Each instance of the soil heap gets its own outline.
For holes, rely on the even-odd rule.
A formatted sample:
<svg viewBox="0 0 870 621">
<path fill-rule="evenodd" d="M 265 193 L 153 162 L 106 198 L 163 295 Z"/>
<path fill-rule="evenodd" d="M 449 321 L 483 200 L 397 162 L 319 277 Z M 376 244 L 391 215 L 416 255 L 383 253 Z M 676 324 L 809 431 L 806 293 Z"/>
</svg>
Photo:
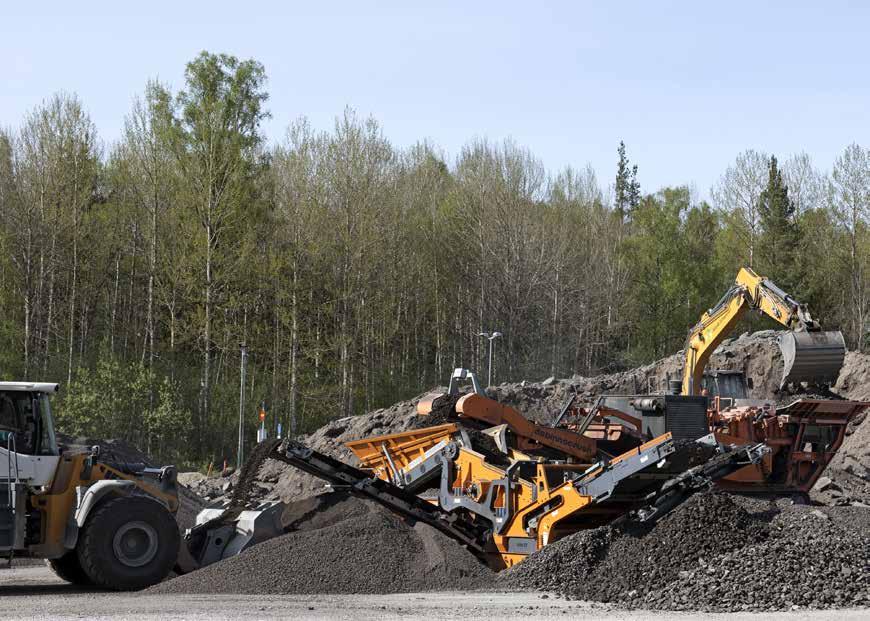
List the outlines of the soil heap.
<svg viewBox="0 0 870 621">
<path fill-rule="evenodd" d="M 493 573 L 455 541 L 425 524 L 418 523 L 413 526 L 374 504 L 338 493 L 331 493 L 289 504 L 283 515 L 283 523 L 291 532 L 252 547 L 241 554 L 152 587 L 151 593 L 299 594 L 308 593 L 390 593 L 481 588 L 492 583 Z"/>
<path fill-rule="evenodd" d="M 500 587 L 553 591 L 570 598 L 612 603 L 631 608 L 704 611 L 783 610 L 795 607 L 824 608 L 870 605 L 870 511 L 863 508 L 833 508 L 819 509 L 760 501 L 713 492 L 694 496 L 651 528 L 620 529 L 605 527 L 575 534 L 548 546 L 519 565 L 497 576 Z"/>
<path fill-rule="evenodd" d="M 121 439 L 96 439 L 72 436 L 57 432 L 57 444 L 66 449 L 74 451 L 89 451 L 95 446 L 100 446 L 100 456 L 109 461 L 115 461 L 121 463 L 154 465 L 153 458 L 136 447 Z"/>
</svg>

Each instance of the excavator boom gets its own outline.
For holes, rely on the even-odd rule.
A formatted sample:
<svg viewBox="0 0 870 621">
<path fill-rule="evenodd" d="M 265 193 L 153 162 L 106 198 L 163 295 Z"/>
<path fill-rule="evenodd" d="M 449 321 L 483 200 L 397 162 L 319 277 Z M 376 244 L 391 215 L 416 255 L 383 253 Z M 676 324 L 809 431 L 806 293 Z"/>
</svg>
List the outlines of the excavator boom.
<svg viewBox="0 0 870 621">
<path fill-rule="evenodd" d="M 781 385 L 805 381 L 816 384 L 829 384 L 836 381 L 845 356 L 845 345 L 842 332 L 823 332 L 805 307 L 765 277 L 759 276 L 749 268 L 741 268 L 732 286 L 714 307 L 706 312 L 688 335 L 682 387 L 683 395 L 700 394 L 704 370 L 709 358 L 718 346 L 731 332 L 747 310 L 754 309 L 774 319 L 789 330 L 779 341 L 785 363 Z"/>
</svg>

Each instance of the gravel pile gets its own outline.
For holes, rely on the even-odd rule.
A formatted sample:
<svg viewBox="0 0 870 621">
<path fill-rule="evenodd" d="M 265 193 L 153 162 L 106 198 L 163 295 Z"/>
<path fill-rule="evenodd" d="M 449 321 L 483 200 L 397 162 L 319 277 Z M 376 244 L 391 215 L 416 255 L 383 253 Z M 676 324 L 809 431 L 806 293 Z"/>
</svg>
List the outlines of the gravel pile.
<svg viewBox="0 0 870 621">
<path fill-rule="evenodd" d="M 85 451 L 90 451 L 93 446 L 100 446 L 101 457 L 106 460 L 122 463 L 156 465 L 151 456 L 125 441 L 121 439 L 96 439 L 77 436 L 71 436 L 61 433 L 56 433 L 58 445 L 67 450 L 76 452 Z"/>
<path fill-rule="evenodd" d="M 554 591 L 570 598 L 613 603 L 630 608 L 721 612 L 783 610 L 795 607 L 826 608 L 870 605 L 870 511 L 862 508 L 818 508 L 771 503 L 708 492 L 694 497 L 650 529 L 625 529 L 603 528 L 579 533 L 551 545 L 498 577 L 501 587 Z"/>
<path fill-rule="evenodd" d="M 466 589 L 487 586 L 492 580 L 493 573 L 460 545 L 425 524 L 418 523 L 413 526 L 376 505 L 344 495 L 330 494 L 325 498 L 307 499 L 289 506 L 283 516 L 284 524 L 295 531 L 252 547 L 239 555 L 153 587 L 151 593 L 303 594 L 308 593 L 390 593 Z"/>
</svg>

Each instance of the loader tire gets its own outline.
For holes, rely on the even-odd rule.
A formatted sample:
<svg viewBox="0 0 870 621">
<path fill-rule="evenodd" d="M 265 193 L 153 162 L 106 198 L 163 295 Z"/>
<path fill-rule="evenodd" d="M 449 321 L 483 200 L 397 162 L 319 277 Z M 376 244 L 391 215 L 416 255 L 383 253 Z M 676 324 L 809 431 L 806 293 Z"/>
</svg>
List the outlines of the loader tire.
<svg viewBox="0 0 870 621">
<path fill-rule="evenodd" d="M 61 579 L 72 584 L 80 586 L 92 586 L 93 583 L 82 567 L 77 554 L 75 550 L 71 550 L 61 557 L 54 559 L 47 559 L 46 563 L 53 572 Z"/>
<path fill-rule="evenodd" d="M 156 584 L 165 578 L 175 565 L 179 549 L 180 537 L 175 519 L 165 507 L 156 501 L 138 496 L 112 497 L 99 505 L 88 518 L 80 535 L 77 547 L 77 554 L 82 567 L 95 586 L 115 590 L 138 590 Z"/>
</svg>

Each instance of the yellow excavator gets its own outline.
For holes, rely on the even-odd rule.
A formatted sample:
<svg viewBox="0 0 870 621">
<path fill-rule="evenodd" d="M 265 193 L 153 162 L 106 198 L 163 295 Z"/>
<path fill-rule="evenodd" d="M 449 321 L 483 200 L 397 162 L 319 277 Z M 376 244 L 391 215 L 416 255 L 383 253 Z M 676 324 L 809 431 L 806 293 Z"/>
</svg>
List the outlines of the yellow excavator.
<svg viewBox="0 0 870 621">
<path fill-rule="evenodd" d="M 102 453 L 98 445 L 89 450 L 61 450 L 56 439 L 49 397 L 59 389 L 56 383 L 0 382 L 0 554 L 11 562 L 17 556 L 45 559 L 58 576 L 74 584 L 119 590 L 141 589 L 161 581 L 175 566 L 179 551 L 180 537 L 174 514 L 179 509 L 175 466 L 152 468 L 144 464 L 131 464 Z"/>
<path fill-rule="evenodd" d="M 779 343 L 783 356 L 784 368 L 780 387 L 792 383 L 832 384 L 836 381 L 845 357 L 845 342 L 841 332 L 824 332 L 805 307 L 766 278 L 758 275 L 749 268 L 741 268 L 733 285 L 712 309 L 703 314 L 699 322 L 690 331 L 686 343 L 682 387 L 682 395 L 701 394 L 705 367 L 710 357 L 718 346 L 731 332 L 747 311 L 754 310 L 766 315 L 789 329 L 780 336 Z"/>
<path fill-rule="evenodd" d="M 848 422 L 870 404 L 842 399 L 828 393 L 828 387 L 836 382 L 845 358 L 845 343 L 841 331 L 823 331 L 804 306 L 769 280 L 744 267 L 739 271 L 735 282 L 713 309 L 705 312 L 687 336 L 682 384 L 682 395 L 706 394 L 709 398 L 708 417 L 710 428 L 719 442 L 738 443 L 764 442 L 770 449 L 762 460 L 723 477 L 718 483 L 720 487 L 744 492 L 767 493 L 794 492 L 808 494 L 842 443 Z M 748 380 L 741 371 L 704 371 L 710 356 L 749 309 L 770 317 L 788 329 L 778 337 L 783 357 L 783 373 L 779 388 L 805 382 L 814 388 L 800 391 L 825 394 L 827 398 L 794 398 L 791 403 L 778 405 L 772 394 L 763 399 L 751 399 L 747 393 Z"/>
</svg>

